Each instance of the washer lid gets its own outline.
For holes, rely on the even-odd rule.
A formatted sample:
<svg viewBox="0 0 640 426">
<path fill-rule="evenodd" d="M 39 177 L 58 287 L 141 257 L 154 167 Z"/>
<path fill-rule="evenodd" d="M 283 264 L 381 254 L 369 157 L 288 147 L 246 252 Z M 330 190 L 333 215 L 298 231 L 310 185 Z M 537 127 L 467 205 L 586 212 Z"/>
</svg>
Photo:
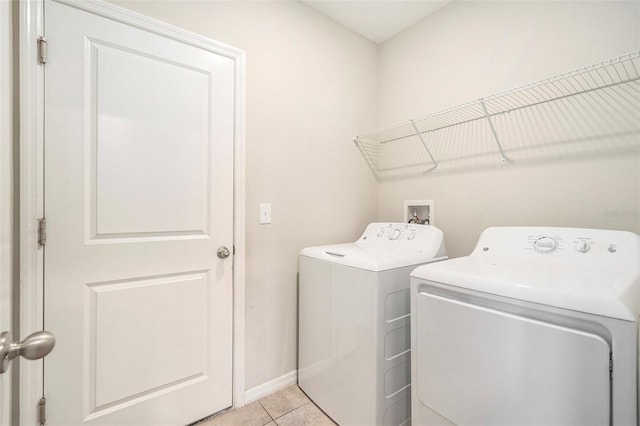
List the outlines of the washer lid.
<svg viewBox="0 0 640 426">
<path fill-rule="evenodd" d="M 347 243 L 349 244 L 330 245 L 304 248 L 299 255 L 343 265 L 376 272 L 381 271 L 431 262 L 438 260 L 446 259 L 446 256 L 435 258 L 429 253 L 424 250 L 419 251 L 385 247 L 371 246 L 363 246 L 356 243 Z"/>
<path fill-rule="evenodd" d="M 635 321 L 640 315 L 640 237 L 632 233 L 619 231 L 608 231 L 562 228 L 512 228 L 513 233 L 504 228 L 489 228 L 482 235 L 472 255 L 420 267 L 413 271 L 412 277 L 486 293 L 582 312 L 631 321 Z M 533 245 L 542 238 L 552 238 L 559 244 L 552 252 L 546 251 L 546 239 L 541 251 L 537 251 Z M 518 252 L 518 240 L 531 242 L 525 245 Z M 588 241 L 589 249 L 584 251 L 583 241 Z M 511 233 L 504 243 L 499 241 Z"/>
</svg>

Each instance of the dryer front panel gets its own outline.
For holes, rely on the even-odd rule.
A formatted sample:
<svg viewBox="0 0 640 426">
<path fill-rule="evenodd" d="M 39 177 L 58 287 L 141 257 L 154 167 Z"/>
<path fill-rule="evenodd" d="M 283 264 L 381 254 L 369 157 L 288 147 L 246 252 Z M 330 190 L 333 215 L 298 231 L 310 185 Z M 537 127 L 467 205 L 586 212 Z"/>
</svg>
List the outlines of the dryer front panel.
<svg viewBox="0 0 640 426">
<path fill-rule="evenodd" d="M 522 316 L 468 303 L 464 301 L 420 291 L 416 297 L 415 337 L 416 377 L 417 396 L 420 403 L 457 425 L 605 425 L 610 423 L 610 347 L 608 342 L 599 335 L 554 324 Z"/>
</svg>

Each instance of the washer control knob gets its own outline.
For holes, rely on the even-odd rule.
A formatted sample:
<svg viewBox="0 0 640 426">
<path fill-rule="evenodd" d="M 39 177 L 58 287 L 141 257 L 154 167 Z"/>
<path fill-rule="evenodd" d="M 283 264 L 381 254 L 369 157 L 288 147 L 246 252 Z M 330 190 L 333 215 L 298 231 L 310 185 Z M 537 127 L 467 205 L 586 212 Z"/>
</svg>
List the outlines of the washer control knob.
<svg viewBox="0 0 640 426">
<path fill-rule="evenodd" d="M 378 232 L 377 236 L 380 237 L 384 235 L 384 230 L 382 229 Z"/>
<path fill-rule="evenodd" d="M 578 252 L 585 253 L 589 251 L 590 250 L 590 246 L 588 241 L 586 240 L 581 240 L 576 244 L 575 248 Z"/>
<path fill-rule="evenodd" d="M 533 244 L 535 250 L 540 253 L 548 253 L 552 252 L 558 248 L 558 242 L 554 238 L 545 236 L 537 239 Z"/>
<path fill-rule="evenodd" d="M 610 246 L 609 244 L 608 250 L 610 253 L 614 253 L 618 250 L 617 249 L 616 245 L 612 244 Z"/>
<path fill-rule="evenodd" d="M 408 236 L 407 237 L 408 240 L 411 240 L 415 238 L 415 232 L 410 232 Z"/>
<path fill-rule="evenodd" d="M 397 228 L 395 228 L 390 232 L 389 237 L 390 240 L 395 240 L 399 238 L 401 234 L 401 230 Z"/>
</svg>

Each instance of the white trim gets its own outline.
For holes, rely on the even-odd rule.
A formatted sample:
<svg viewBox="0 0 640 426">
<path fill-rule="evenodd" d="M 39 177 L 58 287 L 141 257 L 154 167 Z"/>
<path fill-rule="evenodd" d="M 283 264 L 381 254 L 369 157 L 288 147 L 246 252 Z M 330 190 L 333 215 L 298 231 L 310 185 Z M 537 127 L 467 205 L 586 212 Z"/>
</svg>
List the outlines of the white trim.
<svg viewBox="0 0 640 426">
<path fill-rule="evenodd" d="M 245 53 L 241 51 L 235 59 L 236 66 L 235 71 L 236 97 L 235 109 L 234 180 L 234 247 L 233 278 L 234 282 L 233 289 L 233 367 L 232 371 L 233 377 L 233 408 L 239 408 L 245 405 L 245 262 L 246 256 L 245 213 L 246 175 L 245 162 L 245 90 L 246 84 Z"/>
<path fill-rule="evenodd" d="M 43 22 L 43 1 L 20 1 L 20 130 L 20 181 L 21 199 L 20 212 L 21 224 L 20 228 L 21 332 L 23 336 L 33 331 L 42 329 L 43 319 L 43 286 L 42 253 L 37 244 L 37 219 L 43 216 L 43 125 L 44 89 L 42 68 L 37 62 L 37 38 L 42 34 Z M 100 0 L 52 0 L 72 7 L 189 44 L 230 58 L 235 61 L 236 98 L 235 107 L 234 174 L 234 242 L 235 246 L 233 288 L 234 295 L 233 308 L 233 406 L 238 407 L 244 406 L 245 290 L 245 104 L 245 53 L 241 50 Z M 21 363 L 20 414 L 22 424 L 37 425 L 36 412 L 37 402 L 42 394 L 42 362 Z"/>
<path fill-rule="evenodd" d="M 21 1 L 19 5 L 19 61 L 20 83 L 19 91 L 20 107 L 20 231 L 20 338 L 43 328 L 43 298 L 42 277 L 43 251 L 39 249 L 37 241 L 37 219 L 43 216 L 43 97 L 44 89 L 42 68 L 37 62 L 37 39 L 42 33 L 43 3 L 39 1 Z M 42 383 L 43 361 L 20 362 L 19 416 L 21 425 L 38 425 L 36 407 L 43 392 Z"/>
<path fill-rule="evenodd" d="M 8 331 L 12 332 L 12 252 L 13 166 L 13 61 L 12 49 L 13 37 L 12 12 L 12 2 L 0 1 L 0 94 L 0 158 L 0 332 Z M 7 425 L 12 423 L 12 373 L 10 368 L 0 379 L 0 425 Z"/>
<path fill-rule="evenodd" d="M 52 1 L 103 17 L 159 35 L 177 40 L 208 51 L 228 57 L 235 60 L 244 55 L 244 51 L 234 47 L 191 32 L 184 29 L 124 8 L 102 0 L 50 0 Z"/>
<path fill-rule="evenodd" d="M 272 394 L 293 384 L 297 384 L 298 374 L 298 370 L 294 370 L 286 374 L 270 381 L 249 389 L 245 393 L 245 403 L 248 404 L 264 397 Z"/>
</svg>

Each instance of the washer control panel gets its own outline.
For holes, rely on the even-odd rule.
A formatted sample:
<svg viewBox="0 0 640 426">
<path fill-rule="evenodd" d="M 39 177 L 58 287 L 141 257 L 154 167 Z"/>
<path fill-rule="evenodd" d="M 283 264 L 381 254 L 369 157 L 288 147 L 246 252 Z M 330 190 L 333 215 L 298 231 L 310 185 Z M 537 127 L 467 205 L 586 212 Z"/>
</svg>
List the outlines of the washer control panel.
<svg viewBox="0 0 640 426">
<path fill-rule="evenodd" d="M 398 247 L 400 246 L 409 248 L 423 246 L 434 241 L 438 238 L 441 238 L 441 232 L 438 228 L 428 225 L 423 225 L 400 223 L 371 223 L 357 242 L 366 246 L 389 246 Z"/>
<path fill-rule="evenodd" d="M 416 234 L 416 225 L 401 224 L 393 223 L 388 224 L 378 224 L 377 228 L 376 237 L 380 239 L 387 239 L 392 241 L 400 239 L 404 239 L 411 240 L 415 238 Z"/>
</svg>

